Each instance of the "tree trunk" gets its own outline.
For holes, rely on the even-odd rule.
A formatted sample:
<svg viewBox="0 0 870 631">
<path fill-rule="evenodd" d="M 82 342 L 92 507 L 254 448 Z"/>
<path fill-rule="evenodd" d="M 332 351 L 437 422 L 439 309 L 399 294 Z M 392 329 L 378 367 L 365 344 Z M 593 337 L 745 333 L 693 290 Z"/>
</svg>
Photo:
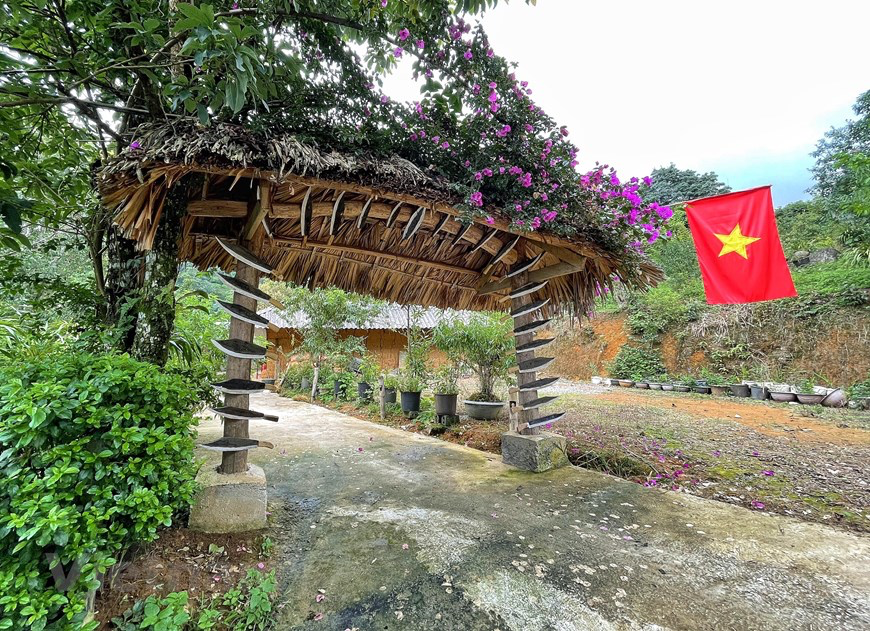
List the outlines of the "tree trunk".
<svg viewBox="0 0 870 631">
<path fill-rule="evenodd" d="M 141 284 L 142 254 L 136 251 L 135 243 L 131 240 L 124 238 L 119 229 L 111 224 L 105 233 L 107 260 L 105 286 L 107 303 L 106 324 L 116 329 L 118 338 L 117 347 L 125 353 L 132 350 L 136 328 L 137 314 L 137 301 Z"/>
<path fill-rule="evenodd" d="M 192 174 L 182 178 L 167 193 L 152 249 L 145 254 L 144 276 L 132 352 L 137 359 L 163 366 L 168 359 L 169 345 L 175 318 L 175 291 L 178 269 L 178 256 L 181 232 L 181 221 L 186 212 L 192 188 L 200 189 L 202 175 Z"/>
</svg>

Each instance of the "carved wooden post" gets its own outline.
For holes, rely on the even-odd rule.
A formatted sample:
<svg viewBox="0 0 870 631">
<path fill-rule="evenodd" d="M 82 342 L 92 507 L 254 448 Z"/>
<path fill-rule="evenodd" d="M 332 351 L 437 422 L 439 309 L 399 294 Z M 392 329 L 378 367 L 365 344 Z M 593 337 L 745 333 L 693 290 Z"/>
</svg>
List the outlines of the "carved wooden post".
<svg viewBox="0 0 870 631">
<path fill-rule="evenodd" d="M 220 472 L 226 474 L 241 473 L 247 470 L 247 450 L 223 452 Z M 252 359 L 244 359 L 228 356 L 226 374 L 228 379 L 239 379 L 250 380 Z M 253 342 L 255 326 L 232 316 L 230 323 L 229 337 L 247 342 Z M 249 438 L 249 420 L 224 418 L 224 437 Z M 237 261 L 236 278 L 254 287 L 258 285 L 259 271 L 241 261 Z M 249 409 L 249 394 L 225 394 L 225 405 Z M 233 302 L 253 311 L 258 307 L 256 300 L 235 292 Z"/>
<path fill-rule="evenodd" d="M 529 390 L 523 391 L 523 386 L 536 381 L 536 376 L 535 372 L 525 373 L 518 372 L 518 405 L 524 409 L 525 404 L 537 399 L 537 390 Z M 511 312 L 516 312 L 532 302 L 532 296 L 529 294 L 511 299 Z M 519 426 L 530 423 L 535 419 L 535 410 L 521 409 L 517 416 Z M 514 331 L 535 320 L 534 313 L 531 313 L 514 318 Z M 511 289 L 514 290 L 525 285 L 528 280 L 526 271 L 511 278 Z M 517 347 L 530 341 L 534 338 L 534 333 L 517 335 L 515 341 Z M 541 429 L 526 427 L 520 433 L 528 435 L 538 434 Z M 517 363 L 534 358 L 534 353 L 528 353 L 521 357 L 517 354 Z"/>
</svg>

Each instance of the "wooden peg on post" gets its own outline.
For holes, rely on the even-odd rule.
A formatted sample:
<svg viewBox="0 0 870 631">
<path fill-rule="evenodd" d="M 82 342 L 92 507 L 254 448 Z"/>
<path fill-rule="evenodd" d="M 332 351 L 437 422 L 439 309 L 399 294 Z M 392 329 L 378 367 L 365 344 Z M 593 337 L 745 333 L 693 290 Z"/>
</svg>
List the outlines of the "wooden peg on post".
<svg viewBox="0 0 870 631">
<path fill-rule="evenodd" d="M 517 372 L 518 391 L 517 395 L 518 403 L 516 413 L 517 431 L 526 435 L 534 435 L 541 431 L 537 428 L 531 428 L 527 425 L 535 418 L 536 410 L 525 410 L 522 406 L 538 397 L 537 390 L 524 390 L 523 386 L 532 383 L 536 380 L 536 374 L 532 372 Z M 511 311 L 517 313 L 521 312 L 525 306 L 532 302 L 534 298 L 531 292 L 511 299 Z M 528 272 L 523 272 L 510 278 L 510 286 L 512 290 L 522 287 L 528 283 Z M 535 320 L 534 311 L 524 315 L 514 318 L 514 331 Z M 519 346 L 531 340 L 533 334 L 525 333 L 516 338 L 516 345 Z M 522 358 L 527 361 L 530 357 L 527 355 Z M 519 363 L 519 355 L 516 362 Z"/>
</svg>

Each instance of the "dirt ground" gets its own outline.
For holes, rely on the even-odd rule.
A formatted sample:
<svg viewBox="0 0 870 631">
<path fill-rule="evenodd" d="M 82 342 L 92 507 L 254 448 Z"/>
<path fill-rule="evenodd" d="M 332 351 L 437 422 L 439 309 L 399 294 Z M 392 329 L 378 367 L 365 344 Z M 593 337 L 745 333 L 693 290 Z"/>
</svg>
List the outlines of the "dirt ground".
<svg viewBox="0 0 870 631">
<path fill-rule="evenodd" d="M 597 387 L 559 382 L 561 398 L 550 406 L 550 410 L 565 409 L 569 414 L 551 430 L 568 437 L 569 459 L 576 465 L 609 473 L 645 485 L 714 499 L 763 512 L 778 513 L 855 530 L 870 532 L 870 412 L 784 404 L 702 395 Z M 394 411 L 383 423 L 401 429 L 437 435 L 444 440 L 493 453 L 500 453 L 500 435 L 507 429 L 507 421 L 485 422 L 464 420 L 447 429 L 410 421 Z M 381 422 L 374 408 L 358 408 L 351 403 L 332 406 L 364 419 Z"/>
<path fill-rule="evenodd" d="M 103 589 L 98 592 L 95 610 L 102 630 L 114 629 L 110 622 L 113 617 L 120 616 L 138 600 L 143 600 L 152 595 L 163 597 L 172 592 L 188 590 L 191 601 L 209 601 L 212 597 L 228 590 L 253 567 L 268 573 L 275 562 L 264 554 L 263 533 L 223 534 L 204 534 L 177 527 L 162 531 L 158 540 L 131 551 L 121 563 L 126 566 L 113 578 L 107 580 Z"/>
</svg>

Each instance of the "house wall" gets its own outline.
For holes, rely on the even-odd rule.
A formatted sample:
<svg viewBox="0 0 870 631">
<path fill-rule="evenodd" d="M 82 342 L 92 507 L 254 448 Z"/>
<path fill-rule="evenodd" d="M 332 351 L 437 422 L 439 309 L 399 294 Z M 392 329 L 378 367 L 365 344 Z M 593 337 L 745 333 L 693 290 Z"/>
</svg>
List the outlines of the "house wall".
<svg viewBox="0 0 870 631">
<path fill-rule="evenodd" d="M 398 331 L 378 329 L 374 330 L 358 330 L 350 329 L 339 332 L 342 339 L 352 336 L 364 337 L 367 351 L 375 356 L 380 366 L 388 372 L 399 368 L 403 363 L 406 345 L 406 336 Z M 259 378 L 274 378 L 283 373 L 293 354 L 301 342 L 303 336 L 295 329 L 282 329 L 278 331 L 267 330 L 267 341 L 281 351 L 276 353 L 270 352 Z M 434 369 L 443 366 L 447 361 L 444 352 L 431 348 L 429 356 L 431 365 Z"/>
</svg>

